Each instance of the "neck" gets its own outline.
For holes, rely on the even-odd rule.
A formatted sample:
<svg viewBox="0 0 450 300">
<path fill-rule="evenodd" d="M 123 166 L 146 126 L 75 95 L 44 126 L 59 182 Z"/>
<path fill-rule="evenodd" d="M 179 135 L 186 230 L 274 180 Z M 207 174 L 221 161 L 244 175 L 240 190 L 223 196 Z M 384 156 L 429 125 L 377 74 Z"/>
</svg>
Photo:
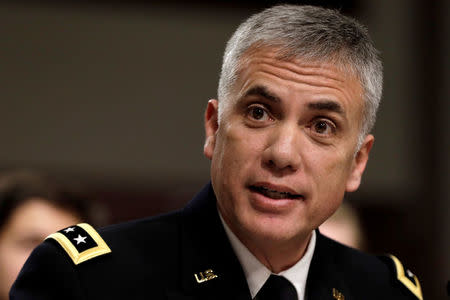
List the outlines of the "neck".
<svg viewBox="0 0 450 300">
<path fill-rule="evenodd" d="M 263 264 L 272 272 L 276 274 L 281 272 L 295 265 L 304 255 L 309 244 L 313 232 L 309 232 L 307 235 L 300 237 L 296 237 L 295 239 L 286 241 L 273 241 L 269 242 L 266 240 L 259 242 L 257 241 L 238 237 L 241 241 L 258 260 Z"/>
</svg>

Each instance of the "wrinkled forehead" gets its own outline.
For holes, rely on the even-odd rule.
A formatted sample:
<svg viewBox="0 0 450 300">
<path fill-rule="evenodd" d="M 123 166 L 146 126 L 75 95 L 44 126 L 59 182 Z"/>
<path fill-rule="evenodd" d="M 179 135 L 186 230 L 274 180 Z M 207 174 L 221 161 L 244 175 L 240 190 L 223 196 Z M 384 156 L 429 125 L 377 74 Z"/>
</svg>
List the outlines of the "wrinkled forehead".
<svg viewBox="0 0 450 300">
<path fill-rule="evenodd" d="M 270 64 L 274 65 L 281 70 L 290 71 L 301 73 L 305 73 L 317 74 L 324 77 L 338 81 L 352 83 L 346 85 L 355 89 L 360 99 L 354 99 L 363 101 L 363 87 L 361 81 L 354 70 L 349 65 L 344 63 L 338 59 L 336 55 L 325 58 L 314 58 L 306 56 L 296 56 L 290 55 L 284 50 L 277 47 L 270 47 L 262 45 L 255 45 L 242 54 L 237 62 L 233 81 L 229 90 L 227 102 L 232 102 L 239 96 L 239 92 L 243 82 L 260 70 L 264 64 Z"/>
<path fill-rule="evenodd" d="M 314 65 L 318 67 L 323 66 L 327 66 L 327 68 L 333 67 L 333 71 L 338 74 L 344 79 L 349 80 L 357 80 L 362 87 L 362 84 L 358 73 L 352 64 L 346 58 L 346 54 L 338 51 L 323 57 L 313 53 L 296 53 L 288 47 L 276 46 L 270 46 L 260 43 L 256 43 L 243 52 L 238 59 L 236 73 L 236 81 L 238 81 L 242 74 L 242 71 L 246 69 L 250 64 L 255 63 L 255 60 L 261 57 L 265 57 L 269 59 L 277 60 L 281 63 L 290 63 L 300 65 Z"/>
</svg>

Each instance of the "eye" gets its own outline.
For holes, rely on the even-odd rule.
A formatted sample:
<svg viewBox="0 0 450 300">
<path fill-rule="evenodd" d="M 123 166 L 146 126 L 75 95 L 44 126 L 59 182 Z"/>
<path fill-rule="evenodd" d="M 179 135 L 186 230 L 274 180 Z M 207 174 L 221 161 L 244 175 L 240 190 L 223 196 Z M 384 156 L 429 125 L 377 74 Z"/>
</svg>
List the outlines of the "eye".
<svg viewBox="0 0 450 300">
<path fill-rule="evenodd" d="M 249 106 L 247 114 L 250 119 L 258 121 L 266 121 L 270 119 L 270 117 L 267 111 L 264 107 L 257 105 Z"/>
<path fill-rule="evenodd" d="M 330 135 L 335 133 L 336 129 L 336 128 L 333 123 L 327 120 L 322 119 L 318 119 L 320 120 L 316 120 L 312 125 L 311 128 L 314 132 L 315 133 L 324 136 Z"/>
</svg>

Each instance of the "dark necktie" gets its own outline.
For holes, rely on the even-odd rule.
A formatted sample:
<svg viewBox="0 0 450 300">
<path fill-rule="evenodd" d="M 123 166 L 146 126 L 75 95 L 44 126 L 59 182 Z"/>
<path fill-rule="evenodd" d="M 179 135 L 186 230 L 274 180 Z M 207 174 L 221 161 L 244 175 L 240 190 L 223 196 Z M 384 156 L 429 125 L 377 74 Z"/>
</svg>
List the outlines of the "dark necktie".
<svg viewBox="0 0 450 300">
<path fill-rule="evenodd" d="M 291 282 L 284 277 L 272 274 L 264 284 L 263 286 L 257 294 L 254 300 L 298 300 L 297 293 L 295 288 Z"/>
</svg>

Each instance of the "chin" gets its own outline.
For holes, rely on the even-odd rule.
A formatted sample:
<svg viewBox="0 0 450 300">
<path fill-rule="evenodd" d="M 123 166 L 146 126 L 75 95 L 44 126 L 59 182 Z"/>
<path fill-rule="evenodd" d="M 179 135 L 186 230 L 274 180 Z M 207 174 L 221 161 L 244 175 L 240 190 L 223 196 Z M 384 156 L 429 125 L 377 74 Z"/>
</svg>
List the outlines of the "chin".
<svg viewBox="0 0 450 300">
<path fill-rule="evenodd" d="M 262 241 L 266 240 L 274 242 L 278 242 L 291 241 L 300 237 L 306 237 L 311 233 L 312 229 L 307 228 L 298 222 L 292 222 L 294 221 L 279 216 L 275 217 L 265 216 L 258 216 L 252 223 L 248 223 L 244 225 L 248 230 L 251 237 L 256 238 Z"/>
</svg>

